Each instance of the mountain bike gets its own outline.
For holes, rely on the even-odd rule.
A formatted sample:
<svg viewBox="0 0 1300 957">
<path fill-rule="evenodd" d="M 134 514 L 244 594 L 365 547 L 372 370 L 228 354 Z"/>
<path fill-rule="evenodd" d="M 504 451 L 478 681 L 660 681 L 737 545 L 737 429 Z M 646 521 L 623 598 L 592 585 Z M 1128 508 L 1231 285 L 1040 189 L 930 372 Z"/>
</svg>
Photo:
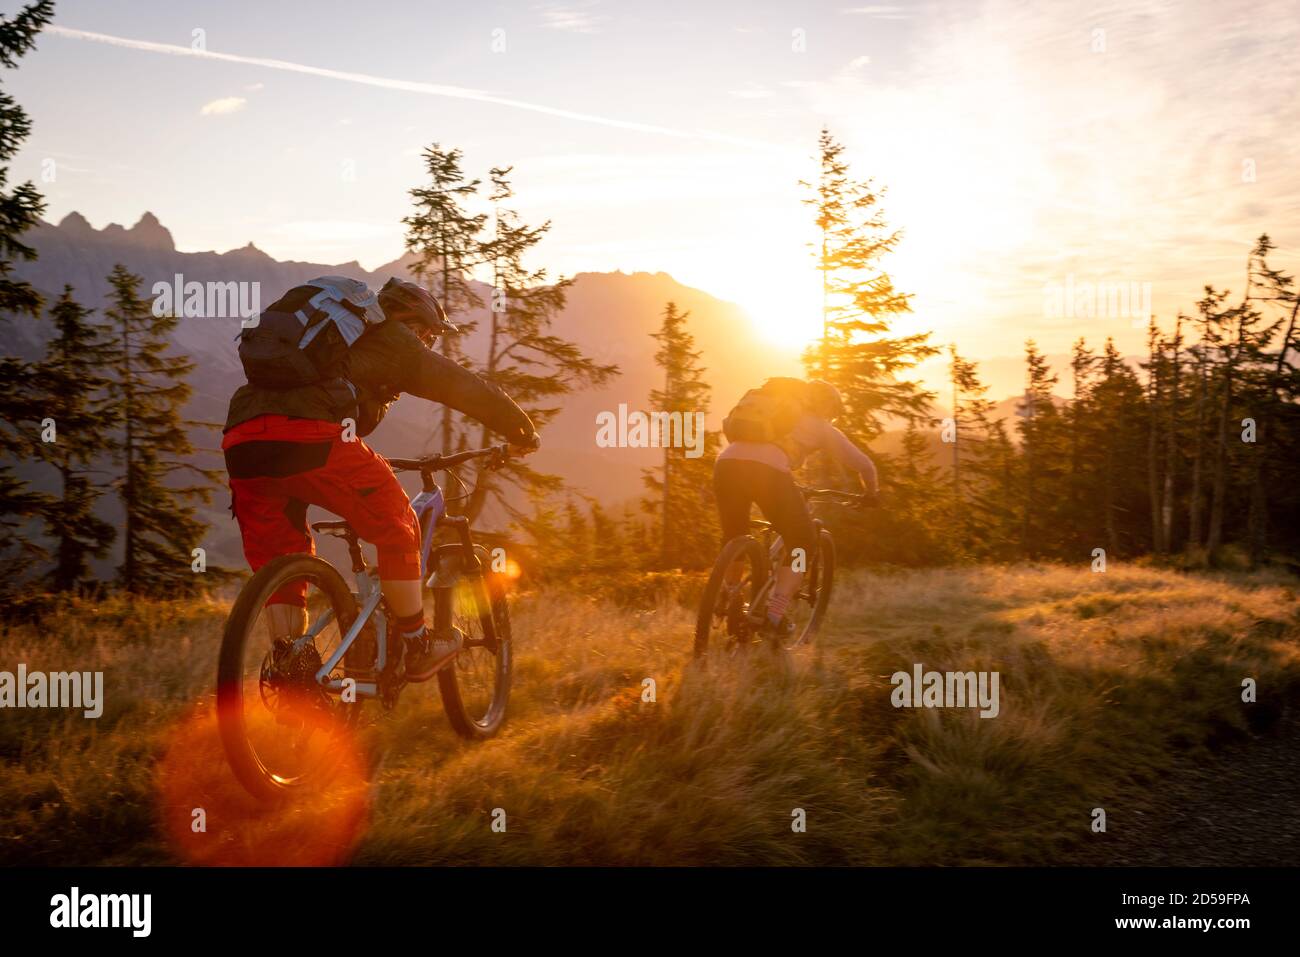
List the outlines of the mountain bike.
<svg viewBox="0 0 1300 957">
<path fill-rule="evenodd" d="M 404 649 L 382 595 L 377 571 L 368 568 L 359 538 L 346 521 L 320 521 L 310 526 L 317 533 L 338 537 L 346 543 L 356 584 L 354 591 L 331 563 L 306 553 L 279 556 L 258 570 L 242 588 L 225 625 L 218 669 L 217 696 L 219 730 L 226 756 L 239 782 L 255 797 L 272 802 L 330 770 L 347 736 L 358 728 L 364 704 L 377 702 L 390 711 L 407 683 L 401 664 Z M 392 470 L 420 472 L 423 490 L 410 501 L 420 527 L 422 579 L 433 603 L 432 632 L 439 637 L 459 633 L 464 641 L 455 661 L 436 672 L 443 708 L 456 733 L 473 740 L 495 735 L 504 722 L 512 669 L 511 633 L 504 577 L 491 571 L 491 555 L 483 545 L 475 543 L 467 517 L 447 514 L 447 500 L 433 476 L 442 470 L 465 487 L 453 470 L 474 459 L 487 459 L 486 468 L 498 468 L 508 458 L 508 445 L 414 459 L 386 459 Z M 449 531 L 451 540 L 435 545 L 436 530 Z M 285 598 L 301 600 L 305 593 L 305 612 Z"/>
<path fill-rule="evenodd" d="M 820 518 L 813 517 L 816 546 L 812 555 L 803 556 L 805 575 L 797 593 L 792 597 L 781 629 L 767 627 L 767 605 L 778 569 L 787 561 L 784 541 L 768 521 L 750 520 L 751 534 L 737 536 L 724 544 L 706 585 L 698 612 L 694 651 L 696 658 L 738 655 L 765 641 L 776 650 L 791 650 L 812 642 L 824 621 L 834 583 L 835 549 L 832 535 Z M 832 502 L 849 505 L 864 504 L 863 496 L 833 489 L 799 488 L 807 503 Z"/>
</svg>

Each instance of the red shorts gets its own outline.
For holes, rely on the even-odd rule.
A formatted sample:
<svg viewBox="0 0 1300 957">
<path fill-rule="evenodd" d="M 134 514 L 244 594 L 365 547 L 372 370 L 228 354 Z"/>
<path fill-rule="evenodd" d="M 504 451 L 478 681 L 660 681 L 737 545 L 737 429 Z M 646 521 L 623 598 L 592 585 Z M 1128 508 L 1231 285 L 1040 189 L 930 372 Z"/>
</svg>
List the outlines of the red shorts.
<svg viewBox="0 0 1300 957">
<path fill-rule="evenodd" d="M 315 552 L 306 521 L 307 506 L 317 505 L 347 520 L 359 537 L 377 547 L 379 576 L 386 580 L 420 580 L 420 540 L 418 522 L 404 491 L 385 461 L 360 440 L 343 441 L 340 424 L 275 415 L 262 415 L 239 425 L 226 432 L 223 444 L 232 493 L 232 510 L 240 528 L 245 556 L 253 572 L 278 555 Z M 272 598 L 272 602 L 302 604 L 305 588 Z"/>
</svg>

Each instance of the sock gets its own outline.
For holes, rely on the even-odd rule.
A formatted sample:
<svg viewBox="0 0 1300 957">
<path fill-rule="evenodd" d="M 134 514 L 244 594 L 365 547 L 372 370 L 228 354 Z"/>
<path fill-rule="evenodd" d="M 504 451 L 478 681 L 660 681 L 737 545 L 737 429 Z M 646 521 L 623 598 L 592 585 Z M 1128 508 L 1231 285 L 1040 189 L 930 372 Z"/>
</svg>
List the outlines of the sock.
<svg viewBox="0 0 1300 957">
<path fill-rule="evenodd" d="M 792 597 L 780 593 L 774 590 L 769 598 L 767 610 L 767 617 L 769 622 L 773 625 L 778 625 L 786 613 Z"/>
<path fill-rule="evenodd" d="M 399 636 L 406 640 L 419 639 L 424 637 L 426 628 L 424 614 L 422 610 L 410 616 L 396 618 L 394 623 Z"/>
</svg>

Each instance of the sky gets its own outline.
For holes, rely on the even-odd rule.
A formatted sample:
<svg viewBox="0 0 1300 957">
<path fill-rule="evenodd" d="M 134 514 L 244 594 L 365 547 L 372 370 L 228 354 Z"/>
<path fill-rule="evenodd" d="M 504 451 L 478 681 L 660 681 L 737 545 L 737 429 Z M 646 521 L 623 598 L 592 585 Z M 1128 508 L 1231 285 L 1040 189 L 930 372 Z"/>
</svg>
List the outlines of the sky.
<svg viewBox="0 0 1300 957">
<path fill-rule="evenodd" d="M 1249 245 L 1264 230 L 1279 244 L 1274 264 L 1300 270 L 1300 7 L 1291 0 L 1090 3 L 987 0 L 736 2 L 453 2 L 378 0 L 370 3 L 149 0 L 60 0 L 54 28 L 3 82 L 36 124 L 10 176 L 37 180 L 54 222 L 75 208 L 97 227 L 154 212 L 187 252 L 255 244 L 276 258 L 378 265 L 400 255 L 409 189 L 422 182 L 420 151 L 432 142 L 461 148 L 470 174 L 513 163 L 518 208 L 528 220 L 554 222 L 537 260 L 553 273 L 659 271 L 746 308 L 757 333 L 795 348 L 818 330 L 819 283 L 808 252 L 814 233 L 798 180 L 815 176 L 814 143 L 823 124 L 844 144 L 852 173 L 884 187 L 884 215 L 904 235 L 886 266 L 913 301 L 897 331 L 924 331 L 976 358 L 1013 355 L 1031 335 L 1049 353 L 1064 352 L 1079 334 L 1141 352 L 1146 305 L 1164 320 L 1192 307 L 1206 281 L 1241 291 Z M 1104 283 L 1134 293 L 1104 309 L 1054 297 Z"/>
</svg>

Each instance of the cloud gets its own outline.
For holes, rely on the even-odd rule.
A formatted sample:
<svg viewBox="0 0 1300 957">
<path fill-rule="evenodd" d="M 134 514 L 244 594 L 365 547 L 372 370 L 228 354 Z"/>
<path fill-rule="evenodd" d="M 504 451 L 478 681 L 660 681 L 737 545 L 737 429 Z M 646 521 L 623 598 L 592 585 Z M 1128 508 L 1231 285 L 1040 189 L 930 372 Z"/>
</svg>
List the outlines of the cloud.
<svg viewBox="0 0 1300 957">
<path fill-rule="evenodd" d="M 361 240 L 388 237 L 394 230 L 390 223 L 347 220 L 306 220 L 276 223 L 268 232 L 274 240 L 289 240 L 300 242 L 328 237 L 328 243 L 335 245 L 349 245 Z"/>
<path fill-rule="evenodd" d="M 697 209 L 699 203 L 715 204 L 729 198 L 748 205 L 753 198 L 772 192 L 774 182 L 783 185 L 794 183 L 798 175 L 796 159 L 779 156 L 751 157 L 729 151 L 645 151 L 634 157 L 620 153 L 571 153 L 523 158 L 516 166 L 527 174 L 527 193 L 529 202 L 539 208 L 563 205 L 567 207 L 636 208 L 648 200 L 657 203 L 662 211 L 670 202 L 688 200 Z"/>
<path fill-rule="evenodd" d="M 708 130 L 691 131 L 565 109 L 491 94 L 484 91 L 450 85 L 411 81 L 307 65 L 271 58 L 254 57 L 123 37 L 54 25 L 45 28 L 46 34 L 154 53 L 243 64 L 303 74 L 385 89 L 499 105 L 560 118 L 649 134 L 722 143 L 763 151 L 782 151 L 782 147 Z"/>
<path fill-rule="evenodd" d="M 770 98 L 774 94 L 771 90 L 760 85 L 751 83 L 746 88 L 728 91 L 730 95 L 737 98 L 753 100 Z"/>
<path fill-rule="evenodd" d="M 200 110 L 201 115 L 222 115 L 234 113 L 241 111 L 247 103 L 246 99 L 242 97 L 231 96 L 217 99 L 206 103 Z"/>
<path fill-rule="evenodd" d="M 885 213 L 904 230 L 894 278 L 917 293 L 916 310 L 949 330 L 995 327 L 1009 341 L 1014 316 L 1039 316 L 1045 279 L 1152 281 L 1155 310 L 1164 318 L 1193 298 L 1206 280 L 1240 292 L 1247 244 L 1266 228 L 1290 258 L 1300 241 L 1293 211 L 1300 207 L 1300 171 L 1282 157 L 1294 155 L 1300 123 L 1300 61 L 1292 55 L 1300 36 L 1293 0 L 1264 0 L 1246 9 L 1200 0 L 1177 3 L 1148 0 L 1083 13 L 1072 3 L 983 0 L 921 22 L 902 72 L 885 82 L 866 71 L 838 69 L 797 89 L 801 99 L 847 146 L 854 171 L 890 186 Z M 1133 335 L 1126 321 L 1088 330 L 1090 339 L 1114 333 L 1124 349 Z M 1245 159 L 1258 159 L 1259 180 L 1244 183 L 1242 169 Z M 940 307 L 955 292 L 961 308 Z"/>
<path fill-rule="evenodd" d="M 908 19 L 911 15 L 906 7 L 893 5 L 868 5 L 854 8 L 844 8 L 841 12 L 846 14 L 867 16 L 876 19 L 897 20 Z"/>
<path fill-rule="evenodd" d="M 586 33 L 595 33 L 599 31 L 599 24 L 609 19 L 608 17 L 587 12 L 593 4 L 579 6 L 544 5 L 540 9 L 543 24 L 549 28 L 571 32 Z"/>
</svg>

